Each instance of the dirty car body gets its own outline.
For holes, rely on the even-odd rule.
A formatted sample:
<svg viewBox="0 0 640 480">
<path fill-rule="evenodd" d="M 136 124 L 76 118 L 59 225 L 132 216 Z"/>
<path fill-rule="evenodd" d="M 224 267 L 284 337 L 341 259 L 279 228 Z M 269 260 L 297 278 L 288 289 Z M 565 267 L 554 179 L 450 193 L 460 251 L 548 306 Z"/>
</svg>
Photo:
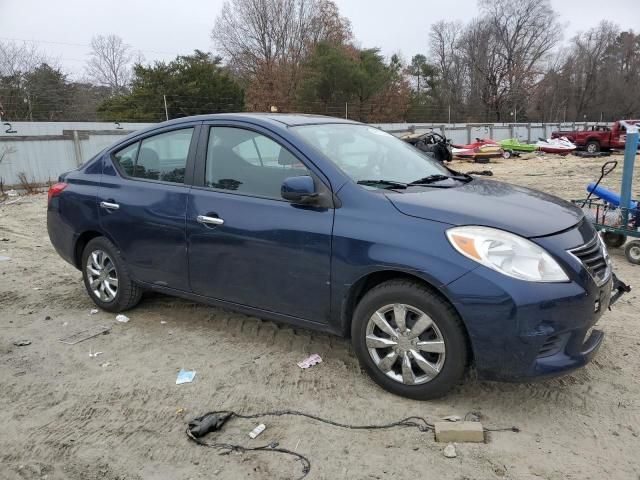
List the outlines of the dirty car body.
<svg viewBox="0 0 640 480">
<path fill-rule="evenodd" d="M 357 356 L 374 380 L 392 392 L 416 398 L 429 398 L 445 394 L 461 377 L 462 370 L 472 364 L 481 378 L 518 381 L 561 374 L 585 365 L 595 355 L 605 335 L 593 327 L 611 302 L 614 276 L 606 248 L 580 209 L 556 197 L 504 183 L 461 176 L 393 137 L 367 126 L 335 118 L 295 115 L 226 114 L 178 119 L 135 133 L 97 155 L 80 168 L 62 175 L 50 195 L 47 227 L 54 247 L 64 259 L 83 271 L 90 296 L 100 307 L 116 312 L 135 305 L 131 292 L 153 290 L 300 326 L 352 337 Z M 410 162 L 400 174 L 393 158 L 375 149 L 406 155 L 400 144 L 411 150 Z M 550 268 L 548 279 L 517 279 L 536 261 L 531 274 Z M 537 260 L 514 253 L 521 249 L 535 253 Z M 428 175 L 420 183 L 416 175 L 422 167 Z M 124 306 L 118 298 L 126 294 L 131 301 Z"/>
</svg>

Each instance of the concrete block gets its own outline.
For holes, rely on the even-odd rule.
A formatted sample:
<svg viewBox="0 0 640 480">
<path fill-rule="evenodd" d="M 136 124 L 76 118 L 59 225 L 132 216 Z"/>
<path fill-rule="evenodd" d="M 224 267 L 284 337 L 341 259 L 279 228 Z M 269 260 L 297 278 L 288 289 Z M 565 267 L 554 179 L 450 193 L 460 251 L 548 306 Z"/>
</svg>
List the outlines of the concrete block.
<svg viewBox="0 0 640 480">
<path fill-rule="evenodd" d="M 444 421 L 444 422 L 435 422 L 435 437 L 437 442 L 484 442 L 484 433 L 482 424 L 479 422 L 470 422 L 466 421 L 458 422 L 452 422 Z"/>
</svg>

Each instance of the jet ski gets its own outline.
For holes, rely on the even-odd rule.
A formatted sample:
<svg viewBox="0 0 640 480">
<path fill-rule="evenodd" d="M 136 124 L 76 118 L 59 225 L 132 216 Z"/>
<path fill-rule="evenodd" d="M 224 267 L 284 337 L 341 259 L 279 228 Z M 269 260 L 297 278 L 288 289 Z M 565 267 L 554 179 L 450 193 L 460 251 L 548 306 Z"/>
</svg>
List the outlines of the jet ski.
<svg viewBox="0 0 640 480">
<path fill-rule="evenodd" d="M 500 143 L 501 148 L 506 152 L 515 153 L 529 153 L 535 151 L 538 147 L 534 144 L 521 143 L 517 138 L 513 138 L 509 139 L 503 140 Z"/>
<path fill-rule="evenodd" d="M 474 161 L 487 160 L 493 158 L 502 156 L 502 149 L 498 143 L 491 139 L 481 139 L 477 138 L 476 142 L 466 145 L 453 145 L 452 154 L 460 158 L 464 158 L 473 159 Z"/>
<path fill-rule="evenodd" d="M 561 138 L 547 139 L 540 138 L 536 145 L 539 150 L 546 153 L 552 153 L 561 155 L 565 156 L 577 149 L 575 144 L 574 144 L 565 137 L 559 137 Z"/>
</svg>

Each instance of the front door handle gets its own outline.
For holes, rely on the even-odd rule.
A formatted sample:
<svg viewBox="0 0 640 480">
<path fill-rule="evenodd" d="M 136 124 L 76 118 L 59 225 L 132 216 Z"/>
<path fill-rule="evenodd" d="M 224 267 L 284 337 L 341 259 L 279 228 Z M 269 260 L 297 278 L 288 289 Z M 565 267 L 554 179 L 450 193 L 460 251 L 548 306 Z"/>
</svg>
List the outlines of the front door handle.
<svg viewBox="0 0 640 480">
<path fill-rule="evenodd" d="M 120 207 L 120 205 L 116 203 L 107 202 L 105 201 L 101 201 L 100 203 L 100 207 L 109 210 L 118 210 Z"/>
<path fill-rule="evenodd" d="M 224 224 L 224 220 L 218 217 L 213 217 L 201 215 L 197 215 L 197 222 L 202 224 L 209 225 L 222 225 Z"/>
</svg>

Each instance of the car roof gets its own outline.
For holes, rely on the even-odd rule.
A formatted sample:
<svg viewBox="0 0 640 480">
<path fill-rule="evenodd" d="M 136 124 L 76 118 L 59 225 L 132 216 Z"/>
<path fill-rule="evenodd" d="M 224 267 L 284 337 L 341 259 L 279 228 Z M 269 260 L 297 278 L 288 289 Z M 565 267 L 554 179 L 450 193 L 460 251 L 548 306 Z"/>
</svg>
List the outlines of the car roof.
<svg viewBox="0 0 640 480">
<path fill-rule="evenodd" d="M 167 121 L 155 126 L 167 126 L 196 120 L 200 121 L 219 120 L 225 120 L 248 121 L 261 124 L 274 123 L 289 127 L 296 126 L 318 124 L 339 123 L 358 124 L 358 122 L 340 118 L 320 115 L 289 113 L 270 113 L 245 112 L 241 113 L 234 113 L 212 114 L 184 117 Z"/>
<path fill-rule="evenodd" d="M 306 125 L 333 124 L 345 124 L 362 125 L 361 123 L 341 118 L 327 116 L 307 114 L 242 112 L 243 113 L 236 113 L 208 114 L 182 117 L 155 124 L 143 129 L 135 131 L 124 137 L 114 144 L 102 151 L 116 150 L 133 139 L 138 138 L 162 129 L 176 125 L 192 122 L 202 122 L 218 120 L 236 121 L 245 122 L 268 128 L 270 127 L 275 129 Z"/>
</svg>

